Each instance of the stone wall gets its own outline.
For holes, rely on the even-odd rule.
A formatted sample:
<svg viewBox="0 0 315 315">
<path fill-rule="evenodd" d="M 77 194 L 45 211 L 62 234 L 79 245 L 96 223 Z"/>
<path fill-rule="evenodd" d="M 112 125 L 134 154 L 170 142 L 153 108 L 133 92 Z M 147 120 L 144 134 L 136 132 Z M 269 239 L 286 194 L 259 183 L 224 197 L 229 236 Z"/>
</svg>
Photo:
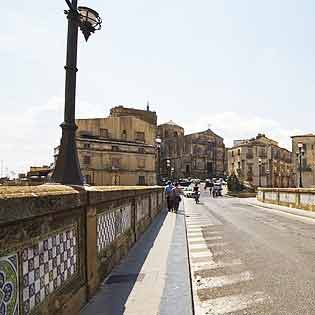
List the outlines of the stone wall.
<svg viewBox="0 0 315 315">
<path fill-rule="evenodd" d="M 305 188 L 258 188 L 257 199 L 262 202 L 279 205 L 306 210 L 315 211 L 315 189 Z"/>
<path fill-rule="evenodd" d="M 0 314 L 78 314 L 80 309 L 95 292 L 99 284 L 128 251 L 164 206 L 163 190 L 158 187 L 96 187 L 76 188 L 59 185 L 44 185 L 31 187 L 0 187 Z"/>
</svg>

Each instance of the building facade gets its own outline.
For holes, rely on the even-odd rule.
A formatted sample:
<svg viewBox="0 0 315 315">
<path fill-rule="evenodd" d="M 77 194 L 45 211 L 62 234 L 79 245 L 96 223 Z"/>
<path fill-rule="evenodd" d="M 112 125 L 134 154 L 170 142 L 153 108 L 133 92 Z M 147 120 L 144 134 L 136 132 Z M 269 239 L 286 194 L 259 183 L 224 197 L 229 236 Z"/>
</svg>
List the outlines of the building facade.
<svg viewBox="0 0 315 315">
<path fill-rule="evenodd" d="M 217 135 L 209 129 L 205 131 L 186 135 L 184 133 L 184 129 L 171 121 L 158 126 L 158 135 L 162 139 L 160 164 L 162 177 L 167 178 L 196 178 L 203 179 L 215 177 L 222 177 L 224 174 L 224 168 L 225 148 L 223 138 Z"/>
<path fill-rule="evenodd" d="M 315 187 L 315 134 L 307 134 L 305 135 L 300 135 L 292 136 L 293 167 L 294 178 L 296 187 L 300 187 L 300 165 L 299 158 L 297 154 L 299 151 L 299 143 L 303 153 L 301 161 L 301 168 L 302 186 L 306 188 L 309 187 Z"/>
<path fill-rule="evenodd" d="M 268 138 L 263 134 L 258 134 L 255 138 L 236 142 L 237 145 L 229 149 L 228 150 L 228 174 L 230 175 L 234 173 L 243 181 L 253 187 L 294 187 L 294 182 L 292 156 L 291 152 L 284 148 L 279 147 L 277 142 Z"/>
<path fill-rule="evenodd" d="M 103 118 L 77 119 L 76 123 L 78 127 L 76 135 L 76 144 L 82 173 L 88 184 L 95 185 L 156 185 L 156 153 L 155 144 L 157 121 L 156 113 L 149 110 L 140 110 L 119 106 L 111 109 L 109 117 Z"/>
</svg>

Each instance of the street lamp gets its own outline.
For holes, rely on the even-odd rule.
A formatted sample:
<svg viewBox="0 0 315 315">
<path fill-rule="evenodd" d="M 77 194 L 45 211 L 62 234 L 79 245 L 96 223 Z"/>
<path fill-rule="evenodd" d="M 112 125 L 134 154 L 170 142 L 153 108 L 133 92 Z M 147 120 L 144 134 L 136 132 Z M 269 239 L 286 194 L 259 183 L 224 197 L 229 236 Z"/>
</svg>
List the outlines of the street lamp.
<svg viewBox="0 0 315 315">
<path fill-rule="evenodd" d="M 62 135 L 58 155 L 52 176 L 51 181 L 56 183 L 78 185 L 83 185 L 83 178 L 80 167 L 76 147 L 75 138 L 75 134 L 77 127 L 75 123 L 75 100 L 76 88 L 77 56 L 78 26 L 81 30 L 86 40 L 87 41 L 91 33 L 101 28 L 101 19 L 96 11 L 86 7 L 77 7 L 77 0 L 65 0 L 70 10 L 66 10 L 63 12 L 67 15 L 68 21 L 67 51 L 65 71 L 66 69 L 65 90 L 65 100 L 64 121 L 61 125 L 62 131 Z"/>
<path fill-rule="evenodd" d="M 267 187 L 269 187 L 269 179 L 270 171 L 268 168 L 266 171 L 267 180 L 266 178 L 267 183 Z"/>
<path fill-rule="evenodd" d="M 157 185 L 161 184 L 160 183 L 160 154 L 161 143 L 162 141 L 160 137 L 158 136 L 155 140 L 156 147 L 157 151 L 157 173 L 156 171 L 157 177 Z"/>
<path fill-rule="evenodd" d="M 171 162 L 168 158 L 166 161 L 167 172 L 167 176 L 170 180 L 170 172 Z"/>
<path fill-rule="evenodd" d="M 301 188 L 303 187 L 302 180 L 302 159 L 304 156 L 304 154 L 303 143 L 300 143 L 299 141 L 298 146 L 298 150 L 296 152 L 296 156 L 298 160 L 299 166 L 299 187 Z"/>
<path fill-rule="evenodd" d="M 262 160 L 260 157 L 258 161 L 259 169 L 259 187 L 261 187 L 261 172 Z"/>
</svg>

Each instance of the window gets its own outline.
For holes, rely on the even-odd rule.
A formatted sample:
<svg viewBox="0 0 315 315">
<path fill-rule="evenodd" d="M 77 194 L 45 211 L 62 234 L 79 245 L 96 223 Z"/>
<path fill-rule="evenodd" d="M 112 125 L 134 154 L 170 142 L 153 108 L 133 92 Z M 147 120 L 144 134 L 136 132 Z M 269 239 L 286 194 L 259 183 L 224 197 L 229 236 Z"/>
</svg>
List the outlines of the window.
<svg viewBox="0 0 315 315">
<path fill-rule="evenodd" d="M 140 148 L 138 148 L 138 153 L 140 153 L 144 154 L 145 153 L 145 149 L 142 147 Z"/>
<path fill-rule="evenodd" d="M 120 176 L 118 175 L 113 175 L 112 178 L 112 185 L 116 186 L 114 185 L 120 185 Z"/>
<path fill-rule="evenodd" d="M 91 157 L 87 155 L 83 157 L 83 164 L 88 165 L 91 163 Z"/>
<path fill-rule="evenodd" d="M 109 136 L 109 134 L 108 129 L 100 128 L 100 136 L 106 138 L 110 137 Z"/>
<path fill-rule="evenodd" d="M 214 147 L 214 144 L 212 142 L 208 142 L 208 151 L 212 151 Z"/>
<path fill-rule="evenodd" d="M 167 129 L 165 132 L 165 137 L 166 139 L 169 135 Z"/>
<path fill-rule="evenodd" d="M 145 168 L 145 160 L 143 159 L 139 159 L 137 160 L 138 162 L 138 168 Z"/>
<path fill-rule="evenodd" d="M 112 151 L 116 152 L 119 151 L 119 147 L 117 146 L 112 146 Z"/>
<path fill-rule="evenodd" d="M 239 148 L 238 150 L 238 155 L 242 154 L 241 153 L 241 150 Z"/>
<path fill-rule="evenodd" d="M 125 140 L 127 139 L 127 131 L 125 130 L 123 130 L 122 135 L 122 139 Z"/>
<path fill-rule="evenodd" d="M 139 176 L 138 183 L 138 185 L 145 185 L 145 176 Z"/>
<path fill-rule="evenodd" d="M 144 142 L 145 140 L 145 133 L 143 132 L 136 132 L 136 139 L 137 141 L 141 141 Z"/>
<path fill-rule="evenodd" d="M 118 158 L 112 158 L 112 169 L 119 169 L 120 165 L 120 159 Z"/>
<path fill-rule="evenodd" d="M 90 149 L 90 143 L 84 143 L 83 146 L 84 149 Z"/>
<path fill-rule="evenodd" d="M 232 151 L 231 155 L 232 153 L 232 157 L 234 157 L 234 151 Z"/>
<path fill-rule="evenodd" d="M 173 133 L 174 137 L 178 137 L 178 133 L 176 131 Z"/>
</svg>

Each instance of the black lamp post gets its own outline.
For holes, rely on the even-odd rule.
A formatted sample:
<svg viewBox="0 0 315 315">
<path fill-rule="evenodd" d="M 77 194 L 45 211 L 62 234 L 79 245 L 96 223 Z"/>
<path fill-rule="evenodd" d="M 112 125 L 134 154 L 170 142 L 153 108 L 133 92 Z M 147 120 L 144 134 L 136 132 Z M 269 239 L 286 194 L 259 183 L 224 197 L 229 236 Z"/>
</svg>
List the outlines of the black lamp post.
<svg viewBox="0 0 315 315">
<path fill-rule="evenodd" d="M 168 158 L 166 161 L 167 172 L 167 176 L 169 180 L 170 179 L 171 171 L 171 162 Z"/>
<path fill-rule="evenodd" d="M 299 166 L 299 187 L 302 188 L 303 188 L 302 179 L 302 159 L 304 155 L 303 143 L 298 143 L 298 150 L 296 151 L 296 155 L 298 160 Z"/>
<path fill-rule="evenodd" d="M 86 7 L 77 7 L 77 0 L 65 0 L 70 9 L 64 11 L 67 16 L 68 20 L 67 51 L 65 71 L 66 69 L 65 90 L 65 100 L 64 121 L 61 125 L 62 131 L 62 136 L 59 149 L 59 153 L 55 165 L 51 180 L 53 182 L 64 184 L 83 185 L 83 178 L 80 167 L 76 147 L 75 138 L 75 134 L 77 127 L 75 123 L 75 100 L 76 88 L 77 56 L 78 27 L 79 29 L 79 26 L 86 40 L 87 41 L 91 33 L 101 28 L 101 19 L 96 11 Z"/>
<path fill-rule="evenodd" d="M 269 179 L 270 171 L 268 168 L 266 171 L 266 180 L 267 186 L 268 188 L 270 184 L 268 183 L 270 182 Z"/>
<path fill-rule="evenodd" d="M 261 172 L 262 160 L 260 157 L 258 161 L 259 167 L 259 187 L 261 187 Z"/>
<path fill-rule="evenodd" d="M 157 137 L 155 140 L 157 152 L 157 169 L 156 173 L 157 175 L 157 185 L 160 185 L 161 180 L 160 165 L 160 156 L 161 142 L 162 142 L 161 138 Z"/>
</svg>

